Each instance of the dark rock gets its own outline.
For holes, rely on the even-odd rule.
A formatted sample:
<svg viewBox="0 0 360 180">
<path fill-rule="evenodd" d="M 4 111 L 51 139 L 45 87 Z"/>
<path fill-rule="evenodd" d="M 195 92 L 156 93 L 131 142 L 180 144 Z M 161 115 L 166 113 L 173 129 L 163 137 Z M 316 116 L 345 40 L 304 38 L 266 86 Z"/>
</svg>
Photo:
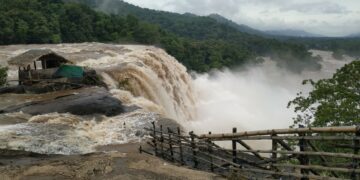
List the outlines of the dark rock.
<svg viewBox="0 0 360 180">
<path fill-rule="evenodd" d="M 114 116 L 122 113 L 127 110 L 118 99 L 112 97 L 110 93 L 106 89 L 102 88 L 90 88 L 90 90 L 82 90 L 77 93 L 79 94 L 71 94 L 63 96 L 55 97 L 51 100 L 42 101 L 36 102 L 30 102 L 0 110 L 0 113 L 4 113 L 17 112 L 21 111 L 28 114 L 35 115 L 45 114 L 54 112 L 63 113 L 70 113 L 76 115 L 83 115 L 102 114 L 108 116 Z"/>
<path fill-rule="evenodd" d="M 27 157 L 25 156 L 30 157 L 45 157 L 48 155 L 44 155 L 36 153 L 20 150 L 14 150 L 4 149 L 0 149 L 1 158 L 2 157 Z"/>
<path fill-rule="evenodd" d="M 21 94 L 25 93 L 25 89 L 24 86 L 11 86 L 9 87 L 4 87 L 0 88 L 0 94 L 12 93 Z"/>
</svg>

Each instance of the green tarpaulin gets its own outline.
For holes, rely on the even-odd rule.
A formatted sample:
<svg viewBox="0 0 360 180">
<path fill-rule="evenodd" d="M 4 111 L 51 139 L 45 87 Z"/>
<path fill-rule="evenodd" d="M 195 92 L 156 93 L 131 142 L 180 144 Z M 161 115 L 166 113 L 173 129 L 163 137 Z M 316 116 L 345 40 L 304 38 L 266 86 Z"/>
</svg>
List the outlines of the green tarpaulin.
<svg viewBox="0 0 360 180">
<path fill-rule="evenodd" d="M 57 71 L 55 72 L 54 77 L 58 77 L 75 78 L 82 78 L 83 76 L 84 71 L 82 67 L 70 65 L 61 65 Z"/>
</svg>

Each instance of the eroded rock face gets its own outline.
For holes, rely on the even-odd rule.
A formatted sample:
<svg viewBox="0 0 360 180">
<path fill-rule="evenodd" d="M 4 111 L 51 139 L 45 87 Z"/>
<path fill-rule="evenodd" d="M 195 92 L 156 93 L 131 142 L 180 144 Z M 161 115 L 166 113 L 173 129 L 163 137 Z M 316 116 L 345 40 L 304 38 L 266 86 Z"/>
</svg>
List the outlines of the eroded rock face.
<svg viewBox="0 0 360 180">
<path fill-rule="evenodd" d="M 126 112 L 128 108 L 122 105 L 121 101 L 111 96 L 111 95 L 106 89 L 102 88 L 85 88 L 76 92 L 56 97 L 56 95 L 53 99 L 40 101 L 29 102 L 13 106 L 7 108 L 2 110 L 2 113 L 21 112 L 28 114 L 35 115 L 46 114 L 55 112 L 62 113 L 70 113 L 76 115 L 85 115 L 100 114 L 108 116 L 114 116 Z"/>
</svg>

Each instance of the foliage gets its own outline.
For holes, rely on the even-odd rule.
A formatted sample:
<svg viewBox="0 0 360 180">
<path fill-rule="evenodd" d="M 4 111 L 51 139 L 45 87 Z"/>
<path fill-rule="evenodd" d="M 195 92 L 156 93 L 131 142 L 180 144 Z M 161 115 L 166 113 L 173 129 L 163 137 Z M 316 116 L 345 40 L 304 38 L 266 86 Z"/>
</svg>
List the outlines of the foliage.
<svg viewBox="0 0 360 180">
<path fill-rule="evenodd" d="M 334 57 L 337 58 L 341 59 L 343 55 L 347 55 L 359 58 L 360 56 L 360 38 L 359 37 L 355 37 L 351 38 L 291 38 L 285 41 L 290 42 L 302 44 L 308 48 L 315 49 L 317 49 L 329 51 L 333 51 L 334 53 Z"/>
<path fill-rule="evenodd" d="M 216 40 L 203 41 L 186 38 L 183 38 L 163 30 L 159 26 L 142 21 L 136 17 L 131 15 L 124 16 L 108 15 L 95 11 L 86 6 L 73 3 L 63 3 L 62 1 L 32 0 L 0 0 L 0 3 L 5 6 L 0 6 L 0 44 L 18 44 L 41 43 L 59 43 L 64 42 L 71 43 L 93 41 L 151 44 L 161 46 L 178 59 L 190 69 L 201 72 L 206 71 L 212 68 L 219 68 L 236 64 L 240 64 L 253 57 L 248 50 L 236 45 Z"/>
<path fill-rule="evenodd" d="M 0 65 L 0 86 L 2 86 L 6 84 L 7 78 L 7 70 L 9 70 L 5 67 L 1 67 Z"/>
<path fill-rule="evenodd" d="M 341 58 L 343 54 L 359 55 L 360 40 L 354 39 L 299 39 L 281 40 L 274 38 L 245 33 L 239 30 L 240 26 L 236 26 L 232 23 L 217 20 L 212 17 L 205 17 L 188 14 L 179 14 L 140 8 L 124 2 L 116 0 L 103 1 L 99 0 L 0 0 L 0 45 L 13 44 L 46 43 L 70 43 L 95 41 L 99 42 L 132 43 L 150 44 L 160 46 L 184 64 L 188 69 L 203 72 L 215 68 L 229 67 L 242 64 L 248 61 L 253 61 L 259 56 L 270 56 L 277 61 L 279 66 L 298 72 L 304 69 L 320 69 L 318 58 L 314 57 L 308 52 L 308 48 L 316 48 L 335 51 L 334 56 Z M 107 14 L 94 11 L 90 7 L 109 13 Z M 89 6 L 77 4 L 82 3 Z"/>
<path fill-rule="evenodd" d="M 212 68 L 218 68 L 246 62 L 248 60 L 254 60 L 256 56 L 270 56 L 278 62 L 279 66 L 298 72 L 304 69 L 319 69 L 320 65 L 315 57 L 314 59 L 305 47 L 305 46 L 294 43 L 282 42 L 272 38 L 264 38 L 258 34 L 262 34 L 246 26 L 241 26 L 222 18 L 217 15 L 205 16 L 198 16 L 190 13 L 180 14 L 161 11 L 157 11 L 138 7 L 122 1 L 114 0 L 109 0 L 105 2 L 101 0 L 64 0 L 67 2 L 76 2 L 86 4 L 103 12 L 125 16 L 130 14 L 135 16 L 144 21 L 152 23 L 157 25 L 168 32 L 175 34 L 179 38 L 188 40 L 177 40 L 177 43 L 173 43 L 161 44 L 167 51 L 192 69 L 199 71 L 206 71 Z M 187 55 L 182 54 L 182 49 L 176 52 L 173 50 L 179 46 L 177 45 L 186 46 L 190 45 L 193 52 Z M 238 51 L 238 53 L 230 52 L 231 51 Z"/>
<path fill-rule="evenodd" d="M 355 61 L 346 65 L 335 73 L 331 79 L 323 79 L 316 82 L 309 80 L 304 81 L 304 84 L 312 84 L 313 90 L 306 97 L 300 93 L 299 96 L 289 103 L 289 107 L 294 106 L 298 116 L 295 120 L 295 124 L 303 124 L 315 126 L 338 126 L 357 125 L 360 121 L 360 61 Z"/>
</svg>

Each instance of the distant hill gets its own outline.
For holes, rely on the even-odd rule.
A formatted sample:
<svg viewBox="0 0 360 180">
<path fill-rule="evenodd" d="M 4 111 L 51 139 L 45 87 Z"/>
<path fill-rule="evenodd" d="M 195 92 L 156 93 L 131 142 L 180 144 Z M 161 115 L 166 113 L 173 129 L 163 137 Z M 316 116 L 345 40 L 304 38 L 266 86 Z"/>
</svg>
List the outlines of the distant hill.
<svg viewBox="0 0 360 180">
<path fill-rule="evenodd" d="M 225 35 L 236 32 L 236 30 L 241 31 L 237 35 L 248 36 L 248 34 L 258 35 L 262 34 L 260 31 L 244 25 L 239 25 L 219 15 L 215 14 L 207 16 L 200 16 L 190 13 L 186 13 L 182 14 L 163 11 L 153 10 L 136 6 L 128 3 L 121 0 L 64 0 L 66 1 L 79 2 L 84 3 L 98 10 L 111 14 L 115 14 L 125 16 L 130 14 L 135 16 L 142 20 L 152 23 L 159 24 L 162 28 L 180 35 L 192 38 L 198 39 L 215 38 L 219 38 L 223 39 Z M 211 30 L 218 29 L 215 31 Z"/>
<path fill-rule="evenodd" d="M 289 37 L 323 37 L 322 35 L 314 34 L 301 30 L 293 30 L 289 29 L 285 30 L 279 30 L 263 31 L 255 29 L 246 25 L 236 23 L 218 14 L 211 14 L 207 17 L 210 17 L 216 20 L 220 23 L 223 23 L 235 28 L 241 32 L 243 32 L 251 34 L 258 35 L 266 37 L 274 37 L 274 38 L 286 36 Z"/>
<path fill-rule="evenodd" d="M 324 37 L 321 35 L 313 34 L 302 30 L 298 30 L 288 29 L 286 30 L 277 30 L 265 31 L 265 33 L 270 35 L 277 36 L 281 36 L 298 37 Z"/>
<path fill-rule="evenodd" d="M 243 32 L 256 35 L 265 35 L 265 33 L 261 31 L 250 27 L 246 25 L 241 24 L 237 24 L 237 23 L 230 20 L 218 14 L 210 14 L 208 17 L 212 18 L 216 20 L 220 23 L 223 23 L 228 25 L 240 31 L 241 32 Z"/>
<path fill-rule="evenodd" d="M 354 33 L 356 34 L 352 34 L 346 37 L 360 37 L 360 33 Z"/>
</svg>

